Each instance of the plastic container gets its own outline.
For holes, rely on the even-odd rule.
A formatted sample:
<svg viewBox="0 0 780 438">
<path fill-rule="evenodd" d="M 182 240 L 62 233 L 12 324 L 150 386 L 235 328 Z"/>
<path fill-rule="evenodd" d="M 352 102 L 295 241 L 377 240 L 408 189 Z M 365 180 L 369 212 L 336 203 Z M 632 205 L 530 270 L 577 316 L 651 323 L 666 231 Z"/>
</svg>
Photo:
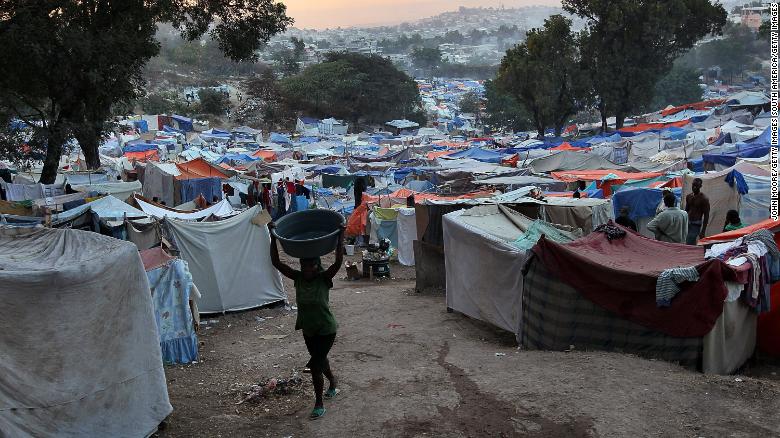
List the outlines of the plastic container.
<svg viewBox="0 0 780 438">
<path fill-rule="evenodd" d="M 272 231 L 285 252 L 292 257 L 302 258 L 319 257 L 327 254 L 335 250 L 338 243 L 340 228 L 345 222 L 344 217 L 340 214 L 330 210 L 320 209 L 311 209 L 292 213 L 284 216 L 276 222 L 276 226 Z"/>
<path fill-rule="evenodd" d="M 345 247 L 346 255 L 350 256 L 354 255 L 354 251 L 355 247 L 354 245 L 345 245 Z"/>
</svg>

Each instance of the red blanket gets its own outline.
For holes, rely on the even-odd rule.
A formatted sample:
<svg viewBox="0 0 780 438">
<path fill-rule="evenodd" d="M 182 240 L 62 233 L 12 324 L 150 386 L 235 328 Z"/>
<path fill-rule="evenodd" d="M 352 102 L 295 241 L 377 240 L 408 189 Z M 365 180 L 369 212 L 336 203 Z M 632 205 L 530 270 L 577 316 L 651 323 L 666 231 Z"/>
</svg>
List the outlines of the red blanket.
<svg viewBox="0 0 780 438">
<path fill-rule="evenodd" d="M 574 288 L 591 301 L 629 320 L 672 336 L 683 337 L 701 337 L 709 332 L 722 312 L 727 291 L 723 280 L 735 281 L 735 272 L 719 260 L 704 260 L 704 248 L 655 241 L 630 232 L 623 238 L 609 241 L 603 233 L 596 232 L 568 244 L 558 244 L 542 237 L 532 250 L 550 272 Z M 655 294 L 658 276 L 664 269 L 695 266 L 700 275 L 699 281 L 682 283 L 681 291 L 671 300 L 671 307 L 657 308 Z"/>
</svg>

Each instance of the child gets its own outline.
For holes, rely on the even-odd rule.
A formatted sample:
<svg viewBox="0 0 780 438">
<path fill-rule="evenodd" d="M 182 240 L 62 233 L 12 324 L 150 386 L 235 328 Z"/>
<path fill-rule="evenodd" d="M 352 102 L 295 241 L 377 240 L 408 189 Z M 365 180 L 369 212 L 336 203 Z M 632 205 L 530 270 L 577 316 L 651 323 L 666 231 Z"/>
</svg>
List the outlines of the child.
<svg viewBox="0 0 780 438">
<path fill-rule="evenodd" d="M 738 211 L 734 210 L 729 210 L 726 216 L 726 220 L 723 231 L 726 232 L 742 228 L 745 226 L 741 222 Z"/>
<path fill-rule="evenodd" d="M 343 239 L 345 226 L 342 226 L 336 251 L 335 262 L 327 270 L 323 270 L 319 257 L 305 258 L 300 259 L 301 271 L 296 270 L 280 261 L 275 235 L 271 232 L 271 245 L 270 249 L 272 264 L 282 275 L 294 280 L 298 310 L 295 330 L 302 330 L 306 346 L 311 358 L 307 364 L 311 372 L 315 393 L 315 405 L 310 415 L 310 419 L 317 419 L 325 414 L 323 403 L 324 375 L 330 383 L 324 397 L 330 399 L 339 393 L 336 380 L 330 367 L 327 356 L 334 342 L 338 325 L 329 308 L 329 291 L 333 286 L 332 280 L 340 269 L 343 261 Z M 271 231 L 276 225 L 272 222 L 267 225 Z"/>
</svg>

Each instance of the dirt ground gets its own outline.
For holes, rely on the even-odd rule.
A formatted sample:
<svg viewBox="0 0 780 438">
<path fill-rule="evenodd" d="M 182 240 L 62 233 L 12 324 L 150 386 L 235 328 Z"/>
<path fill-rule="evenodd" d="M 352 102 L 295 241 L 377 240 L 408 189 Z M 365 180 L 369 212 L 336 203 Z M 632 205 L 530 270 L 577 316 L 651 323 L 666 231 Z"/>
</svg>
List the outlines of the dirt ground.
<svg viewBox="0 0 780 438">
<path fill-rule="evenodd" d="M 583 351 L 562 352 L 518 351 L 514 335 L 457 313 L 447 313 L 443 295 L 419 294 L 414 291 L 414 269 L 392 264 L 392 279 L 348 281 L 339 275 L 331 292 L 331 307 L 341 327 L 329 358 L 342 391 L 334 401 L 325 401 L 326 416 L 314 421 L 307 419 L 313 405 L 313 391 L 309 374 L 299 374 L 303 381 L 286 392 L 238 404 L 252 385 L 273 378 L 288 378 L 301 371 L 308 358 L 301 334 L 294 330 L 296 311 L 285 306 L 207 317 L 199 332 L 201 359 L 197 364 L 165 367 L 173 411 L 156 436 L 171 437 L 510 437 L 659 436 L 663 437 L 780 436 L 780 362 L 753 362 L 738 375 L 724 376 L 706 375 L 665 362 L 641 359 L 630 355 Z M 295 294 L 291 281 L 284 281 L 290 304 L 295 307 Z"/>
</svg>

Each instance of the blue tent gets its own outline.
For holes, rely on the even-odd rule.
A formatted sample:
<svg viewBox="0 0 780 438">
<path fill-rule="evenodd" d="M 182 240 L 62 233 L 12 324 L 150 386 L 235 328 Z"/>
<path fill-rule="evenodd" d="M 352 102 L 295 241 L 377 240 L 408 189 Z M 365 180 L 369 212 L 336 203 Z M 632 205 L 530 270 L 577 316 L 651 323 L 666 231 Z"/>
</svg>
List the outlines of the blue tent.
<svg viewBox="0 0 780 438">
<path fill-rule="evenodd" d="M 133 120 L 132 122 L 135 128 L 139 130 L 140 133 L 146 133 L 149 131 L 148 126 L 148 122 L 145 120 Z"/>
<path fill-rule="evenodd" d="M 492 150 L 487 150 L 475 147 L 462 150 L 448 155 L 447 158 L 468 158 L 483 162 L 494 163 L 500 163 L 505 154 Z"/>
<path fill-rule="evenodd" d="M 285 135 L 278 133 L 272 132 L 270 135 L 269 140 L 270 142 L 280 144 L 285 144 L 289 145 L 292 144 L 292 143 L 289 137 Z"/>
<path fill-rule="evenodd" d="M 663 196 L 663 189 L 653 188 L 633 188 L 619 191 L 613 194 L 612 200 L 615 217 L 618 217 L 621 209 L 625 206 L 629 206 L 629 218 L 635 221 L 641 217 L 645 217 L 654 216 L 657 208 L 661 201 Z M 672 189 L 679 203 L 681 196 L 681 188 Z"/>
<path fill-rule="evenodd" d="M 143 152 L 151 150 L 158 150 L 158 144 L 144 143 L 136 143 L 134 144 L 128 144 L 123 148 L 123 152 Z"/>
<path fill-rule="evenodd" d="M 178 115 L 174 114 L 170 117 L 174 120 L 178 127 L 178 129 L 184 132 L 190 132 L 194 130 L 193 125 L 192 119 Z"/>
</svg>

